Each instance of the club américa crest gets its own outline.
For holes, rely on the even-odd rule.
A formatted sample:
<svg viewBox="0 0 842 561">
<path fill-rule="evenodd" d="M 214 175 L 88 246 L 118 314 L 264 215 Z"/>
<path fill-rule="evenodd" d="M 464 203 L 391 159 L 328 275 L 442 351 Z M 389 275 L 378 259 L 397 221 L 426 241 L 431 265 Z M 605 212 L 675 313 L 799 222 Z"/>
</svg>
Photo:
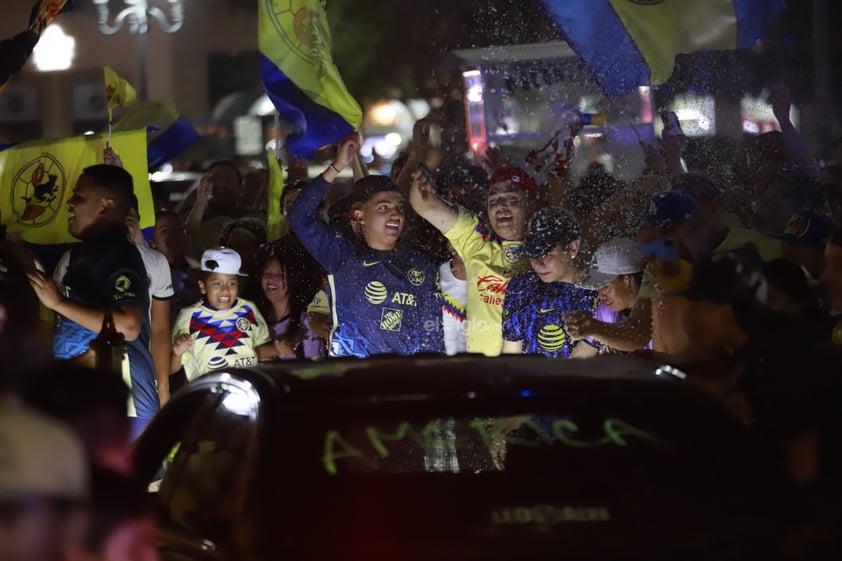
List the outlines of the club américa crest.
<svg viewBox="0 0 842 561">
<path fill-rule="evenodd" d="M 317 63 L 319 57 L 318 53 L 324 46 L 324 41 L 329 35 L 326 24 L 319 12 L 310 10 L 306 7 L 294 7 L 294 0 L 259 0 L 265 4 L 264 12 L 292 54 L 311 64 Z"/>
<path fill-rule="evenodd" d="M 424 283 L 425 278 L 425 274 L 421 269 L 415 268 L 411 268 L 407 273 L 407 278 L 413 286 L 419 286 Z"/>
<path fill-rule="evenodd" d="M 11 197 L 11 205 L 16 222 L 25 226 L 36 227 L 43 226 L 55 219 L 62 207 L 66 185 L 66 176 L 63 167 L 56 157 L 45 152 L 38 157 L 22 165 L 16 172 L 12 182 Z"/>
</svg>

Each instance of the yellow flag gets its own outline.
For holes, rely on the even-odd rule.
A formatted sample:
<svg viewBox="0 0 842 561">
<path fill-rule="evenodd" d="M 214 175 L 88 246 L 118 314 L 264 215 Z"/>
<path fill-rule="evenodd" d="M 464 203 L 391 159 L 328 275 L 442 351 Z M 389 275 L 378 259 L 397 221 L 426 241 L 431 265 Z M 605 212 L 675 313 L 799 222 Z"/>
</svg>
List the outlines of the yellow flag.
<svg viewBox="0 0 842 561">
<path fill-rule="evenodd" d="M 283 173 L 280 164 L 275 156 L 273 151 L 269 150 L 267 156 L 269 172 L 268 202 L 267 217 L 267 236 L 269 241 L 281 238 L 287 231 L 288 227 L 282 215 L 281 202 L 281 198 L 283 194 L 284 184 Z"/>
<path fill-rule="evenodd" d="M 67 204 L 77 180 L 84 168 L 103 162 L 103 151 L 106 145 L 107 135 L 98 135 L 49 140 L 38 140 L 20 144 L 0 152 L 0 219 L 9 232 L 19 232 L 24 241 L 35 244 L 50 245 L 77 242 L 67 231 Z M 112 148 L 121 157 L 125 168 L 133 176 L 134 192 L 138 198 L 141 228 L 154 227 L 154 204 L 148 179 L 146 131 L 142 130 L 113 133 Z"/>
<path fill-rule="evenodd" d="M 112 116 L 113 108 L 120 106 L 126 107 L 135 102 L 137 97 L 135 89 L 130 83 L 120 76 L 110 67 L 105 64 L 104 69 L 105 87 L 109 124 L 112 120 Z"/>
</svg>

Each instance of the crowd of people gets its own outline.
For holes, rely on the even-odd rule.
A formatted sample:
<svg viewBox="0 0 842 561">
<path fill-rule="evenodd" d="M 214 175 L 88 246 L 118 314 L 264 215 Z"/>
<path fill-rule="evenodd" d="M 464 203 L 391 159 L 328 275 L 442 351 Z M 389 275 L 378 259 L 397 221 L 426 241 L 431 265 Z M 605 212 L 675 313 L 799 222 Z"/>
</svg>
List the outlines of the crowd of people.
<svg viewBox="0 0 842 561">
<path fill-rule="evenodd" d="M 149 507 L 130 476 L 129 445 L 179 385 L 218 368 L 252 366 L 264 361 L 399 354 L 526 354 L 561 359 L 617 354 L 673 365 L 695 386 L 717 398 L 778 450 L 780 468 L 797 484 L 839 493 L 840 357 L 842 346 L 842 240 L 838 164 L 820 168 L 789 121 L 789 99 L 779 88 L 772 102 L 782 131 L 735 141 L 716 139 L 725 150 L 700 150 L 681 136 L 664 136 L 659 147 L 642 146 L 647 164 L 638 179 L 623 183 L 595 162 L 577 185 L 568 177 L 566 155 L 560 153 L 546 174 L 493 153 L 482 166 L 455 159 L 430 142 L 429 120 L 418 121 L 409 149 L 394 164 L 391 175 L 367 175 L 358 164 L 351 186 L 334 186 L 342 172 L 358 161 L 359 136 L 343 138 L 329 164 L 317 178 L 287 182 L 280 203 L 286 226 L 280 238 L 268 240 L 265 210 L 266 174 L 246 175 L 230 160 L 211 164 L 186 206 L 157 210 L 152 235 L 144 238 L 131 175 L 121 168 L 119 156 L 106 149 L 103 164 L 85 168 L 68 203 L 68 231 L 81 242 L 48 271 L 11 238 L 2 247 L 0 346 L 5 363 L 18 365 L 2 379 L 1 391 L 43 413 L 0 406 L 0 464 L 8 447 L 16 469 L 0 471 L 0 498 L 22 491 L 44 500 L 44 524 L 60 524 L 61 536 L 96 559 L 121 524 L 133 524 L 136 541 L 149 548 Z M 108 312 L 128 343 L 122 382 L 97 371 L 91 346 Z M 80 523 L 75 505 L 92 491 L 91 523 Z M 55 313 L 49 352 L 38 305 Z M 93 490 L 81 475 L 86 462 L 96 467 Z M 34 439 L 53 443 L 47 455 L 26 444 Z"/>
</svg>

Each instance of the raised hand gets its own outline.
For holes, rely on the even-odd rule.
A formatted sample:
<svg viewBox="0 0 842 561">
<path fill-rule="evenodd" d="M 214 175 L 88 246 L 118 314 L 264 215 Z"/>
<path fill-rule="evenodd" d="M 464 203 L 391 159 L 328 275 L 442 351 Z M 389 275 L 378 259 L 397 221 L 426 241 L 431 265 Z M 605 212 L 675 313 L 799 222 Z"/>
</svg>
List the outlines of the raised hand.
<svg viewBox="0 0 842 561">
<path fill-rule="evenodd" d="M 182 356 L 192 345 L 193 341 L 192 337 L 188 334 L 183 334 L 175 338 L 173 346 L 173 354 L 178 357 Z"/>
</svg>

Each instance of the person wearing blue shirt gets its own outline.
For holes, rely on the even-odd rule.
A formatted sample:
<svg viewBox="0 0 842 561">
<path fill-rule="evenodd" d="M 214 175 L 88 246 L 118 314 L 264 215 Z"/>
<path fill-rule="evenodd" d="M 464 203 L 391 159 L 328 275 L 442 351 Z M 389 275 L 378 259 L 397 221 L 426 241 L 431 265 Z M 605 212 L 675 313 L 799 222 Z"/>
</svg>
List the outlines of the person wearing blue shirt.
<svg viewBox="0 0 842 561">
<path fill-rule="evenodd" d="M 129 414 L 133 423 L 133 434 L 137 434 L 159 409 L 155 370 L 149 347 L 150 335 L 148 278 L 142 259 L 137 249 L 129 240 L 126 221 L 133 192 L 132 176 L 119 166 L 101 164 L 85 168 L 78 180 L 68 201 L 68 232 L 83 242 L 71 251 L 66 268 L 57 269 L 55 282 L 40 268 L 29 273 L 30 283 L 42 304 L 57 314 L 57 323 L 53 336 L 53 351 L 56 358 L 72 360 L 86 366 L 94 366 L 94 353 L 88 346 L 100 331 L 106 311 L 111 308 L 116 330 L 124 335 L 127 342 L 128 362 L 124 361 L 124 378 L 131 391 Z"/>
<path fill-rule="evenodd" d="M 510 281 L 506 294 L 503 313 L 503 354 L 535 354 L 550 357 L 582 357 L 596 355 L 596 348 L 587 344 L 581 344 L 565 331 L 564 316 L 581 309 L 593 315 L 597 308 L 597 292 L 576 286 L 586 270 L 581 262 L 579 227 L 572 215 L 563 209 L 548 207 L 540 210 L 530 219 L 526 239 L 520 252 L 529 258 L 532 269 L 517 275 Z"/>
<path fill-rule="evenodd" d="M 307 249 L 327 272 L 333 328 L 330 339 L 330 355 L 364 357 L 377 354 L 392 354 L 443 353 L 444 349 L 441 325 L 441 304 L 436 264 L 418 250 L 399 242 L 405 225 L 404 200 L 392 180 L 384 176 L 370 176 L 357 181 L 353 188 L 356 203 L 352 212 L 360 227 L 360 238 L 344 237 L 318 217 L 318 207 L 339 172 L 349 165 L 359 142 L 354 134 L 341 142 L 336 158 L 324 172 L 303 190 L 289 212 L 288 219 L 293 230 Z"/>
</svg>

